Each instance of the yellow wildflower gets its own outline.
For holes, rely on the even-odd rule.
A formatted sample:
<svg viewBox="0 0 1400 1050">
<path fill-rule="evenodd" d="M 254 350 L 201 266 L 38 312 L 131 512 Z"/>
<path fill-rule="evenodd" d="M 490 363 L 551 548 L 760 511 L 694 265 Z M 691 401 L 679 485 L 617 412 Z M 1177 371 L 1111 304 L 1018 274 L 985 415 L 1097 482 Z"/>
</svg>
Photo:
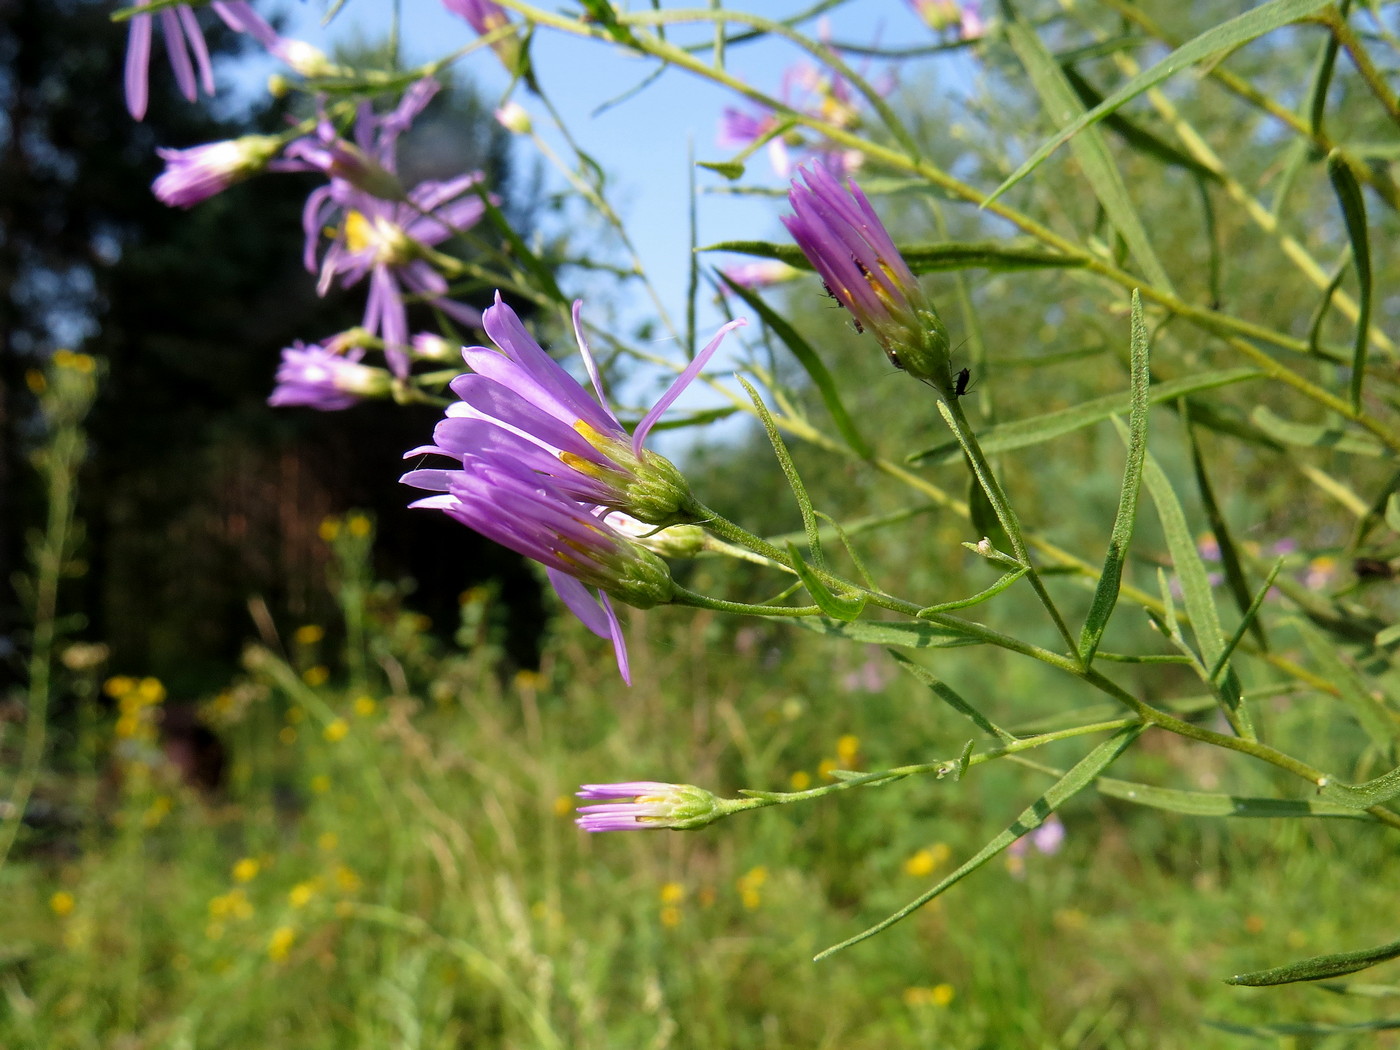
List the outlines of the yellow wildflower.
<svg viewBox="0 0 1400 1050">
<path fill-rule="evenodd" d="M 333 743 L 338 742 L 343 739 L 349 733 L 349 724 L 343 719 L 337 718 L 326 725 L 323 730 L 323 736 L 326 741 Z"/>
<path fill-rule="evenodd" d="M 295 942 L 295 932 L 293 928 L 284 925 L 275 929 L 268 941 L 267 951 L 270 958 L 275 961 L 281 961 L 286 958 Z"/>
<path fill-rule="evenodd" d="M 236 862 L 232 869 L 232 876 L 236 881 L 246 883 L 258 876 L 261 866 L 257 858 L 245 857 Z"/>
<path fill-rule="evenodd" d="M 297 628 L 293 636 L 294 642 L 299 645 L 308 646 L 316 644 L 322 640 L 325 633 L 323 628 L 316 624 L 307 624 Z"/>
<path fill-rule="evenodd" d="M 56 892 L 50 897 L 49 906 L 52 912 L 60 918 L 65 917 L 72 913 L 76 904 L 74 896 L 69 892 L 61 890 Z"/>
</svg>

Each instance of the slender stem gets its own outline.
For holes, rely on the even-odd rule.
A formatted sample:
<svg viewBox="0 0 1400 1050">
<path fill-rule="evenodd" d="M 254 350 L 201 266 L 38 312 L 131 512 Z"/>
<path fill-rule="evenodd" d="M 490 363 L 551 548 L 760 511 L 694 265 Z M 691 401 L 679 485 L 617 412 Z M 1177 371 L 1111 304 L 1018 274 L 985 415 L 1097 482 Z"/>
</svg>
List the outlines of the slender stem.
<svg viewBox="0 0 1400 1050">
<path fill-rule="evenodd" d="M 1077 654 L 1078 648 L 1072 634 L 1032 563 L 1019 520 L 1010 501 L 986 458 L 962 408 L 960 400 L 955 397 L 942 397 L 939 403 L 939 410 L 971 462 L 976 476 L 1012 545 L 1015 558 L 1027 571 L 1026 576 L 1066 644 L 1068 653 Z"/>
<path fill-rule="evenodd" d="M 1400 124 L 1400 99 L 1390 87 L 1384 74 L 1377 69 L 1367 50 L 1340 12 L 1334 7 L 1328 7 L 1319 14 L 1318 20 L 1328 27 L 1336 39 L 1347 52 L 1364 83 L 1381 104 L 1393 122 Z"/>
</svg>

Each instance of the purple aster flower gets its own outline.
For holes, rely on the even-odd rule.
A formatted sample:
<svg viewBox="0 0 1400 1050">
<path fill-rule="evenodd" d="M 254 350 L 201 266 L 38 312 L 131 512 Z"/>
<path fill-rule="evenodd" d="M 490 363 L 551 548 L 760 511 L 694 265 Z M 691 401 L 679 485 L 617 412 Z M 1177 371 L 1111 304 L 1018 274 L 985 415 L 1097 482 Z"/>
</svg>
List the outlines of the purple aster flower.
<svg viewBox="0 0 1400 1050">
<path fill-rule="evenodd" d="M 465 461 L 485 454 L 507 458 L 545 478 L 571 498 L 591 506 L 620 510 L 651 525 L 671 525 L 691 519 L 689 489 L 678 469 L 665 458 L 644 448 L 645 439 L 661 416 L 705 366 L 729 331 L 746 323 L 742 319 L 724 325 L 629 435 L 605 402 L 597 369 L 582 330 L 580 301 L 573 308 L 575 336 L 597 396 L 596 400 L 539 346 L 497 292 L 495 305 L 485 311 L 481 324 L 500 352 L 483 347 L 464 347 L 463 356 L 473 373 L 456 378 L 450 386 L 462 401 L 452 404 L 434 432 L 434 445 L 418 450 Z"/>
<path fill-rule="evenodd" d="M 293 347 L 282 350 L 282 360 L 276 375 L 276 386 L 267 403 L 275 407 L 303 406 L 325 411 L 341 410 L 349 407 L 366 397 L 381 396 L 389 391 L 391 384 L 388 374 L 382 370 L 359 363 L 357 358 L 348 357 L 319 345 L 306 346 L 298 341 Z"/>
<path fill-rule="evenodd" d="M 613 640 L 624 679 L 628 676 L 625 648 L 608 594 L 643 609 L 670 599 L 673 585 L 663 563 L 640 543 L 611 526 L 604 518 L 607 509 L 621 509 L 654 525 L 682 521 L 690 495 L 682 475 L 668 460 L 643 448 L 643 442 L 657 420 L 716 351 L 724 335 L 743 321 L 730 322 L 713 338 L 629 437 L 603 398 L 598 372 L 582 333 L 579 302 L 574 305 L 575 333 L 598 398 L 594 399 L 538 345 L 497 292 L 496 302 L 482 317 L 482 327 L 500 350 L 469 346 L 462 354 L 473 371 L 450 384 L 459 398 L 434 430 L 434 444 L 407 453 L 441 455 L 457 460 L 461 469 L 421 469 L 404 474 L 403 483 L 444 494 L 415 502 L 413 506 L 440 509 L 492 539 L 544 564 L 561 599 L 597 634 Z"/>
<path fill-rule="evenodd" d="M 156 153 L 166 162 L 167 168 L 154 182 L 152 188 L 157 198 L 167 205 L 188 208 L 267 168 L 268 163 L 281 147 L 281 139 L 275 136 L 249 135 L 236 139 L 210 143 L 182 150 L 159 148 Z"/>
<path fill-rule="evenodd" d="M 851 179 L 844 187 L 832 173 L 818 164 L 808 171 L 801 168 L 791 187 L 788 199 L 796 214 L 781 219 L 834 298 L 852 314 L 858 331 L 871 330 L 894 365 L 935 387 L 947 397 L 953 394 L 947 335 L 940 319 L 864 194 Z"/>
<path fill-rule="evenodd" d="M 585 830 L 591 832 L 623 830 L 692 829 L 704 826 L 725 815 L 722 801 L 706 790 L 695 786 L 656 782 L 625 782 L 599 785 L 583 785 L 577 796 L 586 800 L 613 800 L 605 803 L 580 807 L 576 823 Z"/>
</svg>

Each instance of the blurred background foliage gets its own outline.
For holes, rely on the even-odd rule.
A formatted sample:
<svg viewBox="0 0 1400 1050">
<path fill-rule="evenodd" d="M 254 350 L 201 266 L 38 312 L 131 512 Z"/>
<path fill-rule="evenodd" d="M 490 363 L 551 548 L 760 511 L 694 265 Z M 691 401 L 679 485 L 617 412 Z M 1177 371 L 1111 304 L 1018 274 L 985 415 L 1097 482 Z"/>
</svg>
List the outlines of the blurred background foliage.
<svg viewBox="0 0 1400 1050">
<path fill-rule="evenodd" d="M 277 349 L 357 321 L 354 304 L 319 298 L 299 265 L 302 182 L 281 176 L 240 186 L 186 214 L 151 199 L 155 143 L 182 145 L 280 124 L 279 103 L 240 114 L 185 104 L 157 77 L 149 124 L 128 121 L 117 90 L 123 40 L 100 3 L 16 1 L 0 6 L 0 90 L 8 123 L 0 143 L 0 576 L 8 583 L 45 508 L 28 455 L 49 440 L 24 375 L 64 344 L 106 361 L 78 498 L 86 536 L 63 608 L 82 615 L 65 648 L 49 761 L 0 884 L 0 1043 L 6 1046 L 785 1047 L 1205 1047 L 1241 1045 L 1237 1028 L 1302 1018 L 1338 1029 L 1280 1045 L 1393 1046 L 1365 1026 L 1400 997 L 1389 970 L 1344 988 L 1226 989 L 1229 973 L 1371 941 L 1394 914 L 1395 844 L 1346 821 L 1207 821 L 1147 810 L 1088 792 L 1065 811 L 1063 846 L 1014 853 L 883 936 L 813 967 L 809 956 L 899 906 L 972 853 L 1049 783 L 1037 773 L 997 762 L 958 782 L 907 782 L 744 818 L 695 835 L 581 836 L 569 796 L 580 782 L 649 777 L 734 789 L 808 787 L 839 767 L 871 770 L 957 754 L 967 727 L 876 648 L 831 646 L 785 625 L 670 609 L 627 614 L 636 686 L 623 689 L 595 637 L 547 611 L 530 569 L 451 522 L 402 510 L 398 455 L 428 435 L 437 411 L 371 404 L 330 416 L 265 409 Z M 1287 233 L 1329 265 L 1345 237 L 1320 155 L 1300 159 L 1267 117 L 1201 79 L 1168 84 L 1170 99 L 1280 223 L 1271 235 L 1224 206 L 1218 180 L 1109 139 L 1159 254 L 1185 295 L 1303 338 L 1319 294 L 1276 249 Z M 1277 388 L 1249 383 L 1214 391 L 1193 421 L 1226 517 L 1257 582 L 1276 553 L 1325 628 L 1335 606 L 1392 623 L 1394 536 L 1381 529 L 1358 545 L 1354 512 L 1316 479 L 1341 476 L 1360 494 L 1387 489 L 1394 463 L 1327 448 L 1300 450 L 1259 431 L 1259 405 L 1299 422 L 1324 421 Z M 926 277 L 974 381 L 968 411 L 985 427 L 1125 390 L 1128 298 L 1106 312 L 1102 290 L 1073 270 Z M 912 74 L 892 98 L 937 163 L 978 185 L 995 185 L 1048 131 L 1006 44 L 987 41 L 982 80 L 954 99 Z M 945 441 L 929 396 L 893 370 L 808 281 L 767 295 L 821 351 L 865 434 L 891 462 Z M 1024 519 L 1069 550 L 1099 552 L 1117 499 L 1123 444 L 1106 423 L 998 461 Z M 858 539 L 862 555 L 904 593 L 944 600 L 980 591 L 997 573 L 959 545 L 981 534 L 946 510 L 922 509 Z M 686 473 L 705 501 L 765 536 L 801 528 L 761 430 L 685 452 Z M 938 654 L 940 676 L 1017 731 L 1048 725 L 1088 700 L 1045 669 L 976 648 Z M 521 229 L 547 204 L 461 82 L 419 140 L 415 172 L 485 165 Z M 1285 783 L 1263 768 L 1150 734 L 1114 775 L 1205 790 L 1277 796 Z M 795 443 L 793 454 L 818 507 L 840 521 L 906 509 L 908 490 L 837 455 Z M 1262 709 L 1269 739 L 1299 741 L 1323 765 L 1366 752 L 1364 734 L 1299 691 Z M 1008 232 L 987 214 L 907 191 L 879 203 L 900 240 L 985 240 Z M 1231 56 L 1228 68 L 1299 106 L 1321 34 L 1296 28 Z M 1068 157 L 1014 190 L 1018 207 L 1114 240 Z M 1153 332 L 1158 382 L 1237 364 L 1218 342 L 1177 321 Z M 675 571 L 693 589 L 759 601 L 767 584 L 740 564 L 704 558 Z M 752 363 L 818 422 L 824 411 L 781 346 L 753 328 Z M 1153 413 L 1153 451 L 1186 493 L 1193 463 L 1177 405 Z M 1341 76 L 1327 118 L 1350 142 L 1393 137 Z M 1150 590 L 1169 556 L 1149 514 L 1141 515 L 1128 579 Z M 1120 673 L 1148 701 L 1192 690 L 1182 669 L 1149 664 Z M 1395 288 L 1395 212 L 1373 207 L 1376 285 Z M 17 669 L 26 625 L 17 594 L 4 592 L 0 658 Z M 1209 22 L 1207 5 L 1141 5 L 1184 37 Z M 908 468 L 966 498 L 966 468 L 955 460 Z M 1110 53 L 1074 66 L 1101 93 L 1124 75 Z M 1105 648 L 1142 646 L 1148 623 L 1119 618 Z M 1145 104 L 1130 113 L 1136 129 L 1167 141 L 1172 129 Z M 991 604 L 986 622 L 1034 636 L 1015 611 Z M 1342 384 L 1336 362 L 1320 355 L 1307 367 L 1328 390 Z M 1351 327 L 1334 313 L 1323 319 L 1322 342 L 1346 346 Z M 1051 578 L 1068 609 L 1087 608 L 1089 591 Z M 1381 298 L 1374 323 L 1392 333 L 1400 303 Z M 1300 637 L 1285 623 L 1274 644 L 1296 656 Z M 1388 373 L 1374 387 L 1395 404 Z"/>
</svg>

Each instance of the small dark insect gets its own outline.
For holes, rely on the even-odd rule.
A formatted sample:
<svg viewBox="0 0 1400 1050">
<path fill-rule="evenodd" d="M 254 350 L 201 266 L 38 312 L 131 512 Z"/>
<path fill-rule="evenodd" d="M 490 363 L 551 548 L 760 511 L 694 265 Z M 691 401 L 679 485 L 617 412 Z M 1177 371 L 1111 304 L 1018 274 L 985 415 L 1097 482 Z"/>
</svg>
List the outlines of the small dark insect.
<svg viewBox="0 0 1400 1050">
<path fill-rule="evenodd" d="M 969 368 L 964 367 L 956 374 L 953 392 L 953 398 L 959 398 L 963 396 L 967 393 L 971 374 Z"/>
<path fill-rule="evenodd" d="M 852 321 L 858 334 L 863 334 L 864 330 L 863 326 L 859 319 L 853 316 Z"/>
<path fill-rule="evenodd" d="M 839 305 L 840 301 L 832 290 L 827 282 L 822 280 L 823 293 L 826 297 L 836 301 Z"/>
</svg>

